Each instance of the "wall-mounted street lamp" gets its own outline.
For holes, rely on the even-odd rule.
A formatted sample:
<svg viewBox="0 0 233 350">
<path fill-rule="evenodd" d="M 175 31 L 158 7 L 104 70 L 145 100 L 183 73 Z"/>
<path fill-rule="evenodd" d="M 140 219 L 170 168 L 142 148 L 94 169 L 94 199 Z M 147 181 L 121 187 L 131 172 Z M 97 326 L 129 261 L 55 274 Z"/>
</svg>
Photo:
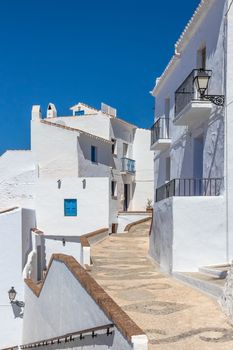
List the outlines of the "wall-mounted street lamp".
<svg viewBox="0 0 233 350">
<path fill-rule="evenodd" d="M 212 71 L 210 70 L 198 69 L 200 70 L 196 70 L 196 75 L 194 79 L 194 83 L 196 84 L 197 91 L 199 92 L 201 99 L 206 100 L 208 100 L 215 104 L 215 105 L 222 106 L 224 105 L 224 95 L 211 95 L 205 94 L 208 88 L 210 77 L 211 79 Z"/>
<path fill-rule="evenodd" d="M 11 304 L 14 304 L 21 308 L 25 306 L 25 303 L 22 301 L 15 300 L 17 293 L 15 289 L 13 288 L 15 287 L 11 287 L 11 288 L 8 292 L 9 299 Z"/>
<path fill-rule="evenodd" d="M 10 302 L 13 302 L 15 298 L 17 293 L 14 288 L 15 287 L 11 287 L 11 288 L 8 292 L 8 294 Z"/>
</svg>

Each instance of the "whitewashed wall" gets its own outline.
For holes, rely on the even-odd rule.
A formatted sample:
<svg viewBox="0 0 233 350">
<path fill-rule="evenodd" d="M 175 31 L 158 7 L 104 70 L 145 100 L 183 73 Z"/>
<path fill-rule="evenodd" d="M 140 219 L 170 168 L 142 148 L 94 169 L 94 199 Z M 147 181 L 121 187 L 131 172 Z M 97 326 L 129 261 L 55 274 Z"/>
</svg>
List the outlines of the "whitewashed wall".
<svg viewBox="0 0 233 350">
<path fill-rule="evenodd" d="M 190 38 L 189 42 L 183 51 L 174 69 L 171 74 L 161 86 L 156 96 L 156 117 L 164 116 L 165 98 L 170 98 L 170 130 L 172 138 L 172 146 L 170 151 L 171 161 L 171 178 L 193 177 L 193 138 L 199 134 L 204 133 L 205 142 L 204 149 L 204 162 L 203 177 L 222 177 L 224 172 L 223 159 L 224 161 L 224 122 L 223 124 L 224 109 L 213 106 L 211 116 L 209 120 L 201 125 L 190 128 L 173 125 L 175 102 L 175 91 L 197 65 L 197 51 L 205 42 L 206 48 L 206 69 L 212 69 L 212 78 L 210 79 L 209 94 L 224 94 L 224 52 L 223 48 L 224 16 L 226 9 L 225 1 L 216 1 L 214 0 L 210 10 L 194 35 Z M 156 188 L 165 182 L 164 170 L 160 168 L 165 166 L 165 161 L 161 160 L 156 160 L 155 165 L 155 182 Z M 159 158 L 165 158 L 169 153 L 159 154 Z"/>
<path fill-rule="evenodd" d="M 111 152 L 111 144 L 109 143 L 103 142 L 91 137 L 86 136 L 81 134 L 77 141 L 77 151 L 79 166 L 78 177 L 105 177 L 110 175 L 111 157 L 112 159 Z M 91 146 L 97 147 L 97 162 L 94 164 L 91 160 Z"/>
<path fill-rule="evenodd" d="M 132 185 L 134 181 L 134 177 L 131 175 L 122 175 L 121 172 L 122 168 L 123 146 L 124 143 L 128 145 L 128 150 L 127 157 L 133 159 L 133 144 L 135 131 L 135 127 L 113 118 L 111 119 L 110 132 L 110 137 L 117 140 L 117 146 L 116 144 L 117 150 L 116 155 L 113 155 L 113 161 L 111 175 L 111 180 L 116 181 L 117 183 L 117 201 L 113 199 L 112 206 L 116 207 L 117 211 L 123 210 L 124 200 L 123 202 L 124 188 L 124 183 L 130 184 L 131 191 L 130 195 L 129 206 L 130 211 L 132 207 Z"/>
<path fill-rule="evenodd" d="M 57 123 L 71 127 L 77 128 L 92 134 L 106 139 L 109 140 L 109 132 L 110 118 L 104 114 L 100 112 L 96 112 L 95 114 L 87 114 L 82 116 L 78 116 L 60 117 L 56 118 L 48 119 L 49 121 Z"/>
<path fill-rule="evenodd" d="M 0 158 L 0 210 L 3 209 L 15 206 L 22 206 L 26 208 L 34 208 L 34 196 L 36 176 L 36 168 L 32 152 L 28 151 L 6 151 Z"/>
<path fill-rule="evenodd" d="M 31 122 L 31 149 L 38 164 L 38 172 L 39 176 L 45 176 L 54 177 L 58 179 L 61 177 L 78 176 L 78 168 L 77 145 L 77 138 L 79 134 L 76 132 L 40 123 L 40 122 L 36 120 Z"/>
<path fill-rule="evenodd" d="M 150 253 L 160 265 L 162 269 L 168 272 L 177 271 L 197 271 L 200 266 L 223 263 L 226 258 L 226 231 L 225 214 L 223 210 L 219 210 L 224 206 L 224 198 L 220 196 L 218 197 L 175 197 L 163 200 L 155 204 L 155 211 L 153 223 L 153 231 L 150 237 Z"/>
<path fill-rule="evenodd" d="M 150 151 L 150 130 L 142 129 L 137 128 L 135 134 L 133 148 L 133 157 L 136 161 L 136 169 L 135 186 L 133 194 L 132 206 L 132 210 L 145 210 L 146 208 L 147 200 L 149 199 L 153 201 L 154 195 L 154 174 L 153 159 L 154 155 L 152 151 Z"/>
<path fill-rule="evenodd" d="M 21 340 L 22 324 L 22 318 L 18 316 L 22 310 L 15 305 L 12 306 L 9 301 L 8 294 L 9 289 L 14 286 L 17 293 L 16 299 L 20 301 L 24 300 L 22 272 L 27 255 L 29 252 L 31 247 L 30 230 L 35 224 L 35 217 L 33 211 L 27 210 L 16 209 L 12 211 L 0 214 L 0 234 L 1 238 L 0 253 L 0 326 L 1 328 L 0 343 L 1 348 L 12 346 L 12 344 L 19 344 Z"/>
<path fill-rule="evenodd" d="M 38 299 L 26 285 L 25 290 L 25 299 L 26 303 L 24 319 L 23 336 L 23 343 L 27 343 L 48 338 L 54 337 L 68 333 L 104 325 L 112 323 L 103 312 L 63 263 L 54 260 L 47 277 L 39 298 Z M 112 349 L 132 349 L 132 345 L 117 331 L 115 331 L 113 344 L 109 344 L 109 340 L 105 339 L 108 343 L 102 345 L 101 349 L 106 349 L 107 344 Z M 98 345 L 98 336 L 91 345 L 96 341 Z M 92 349 L 92 347 L 85 346 L 85 349 Z"/>
<path fill-rule="evenodd" d="M 61 186 L 59 190 L 58 186 L 57 179 L 40 177 L 38 180 L 36 194 L 37 227 L 43 231 L 46 235 L 77 236 L 105 227 L 109 226 L 109 178 L 61 178 Z M 77 199 L 77 216 L 69 217 L 64 215 L 64 199 L 69 199 L 72 198 Z M 85 188 L 83 188 L 83 180 L 87 181 L 86 182 Z"/>
<path fill-rule="evenodd" d="M 227 0 L 219 1 L 215 0 L 210 3 L 209 9 L 202 22 L 200 22 L 194 34 L 190 36 L 171 72 L 156 91 L 156 118 L 164 116 L 165 110 L 165 99 L 170 97 L 170 131 L 172 142 L 171 148 L 165 152 L 155 152 L 155 188 L 164 184 L 166 180 L 165 175 L 166 157 L 171 156 L 171 178 L 190 178 L 194 177 L 193 170 L 194 137 L 204 134 L 203 177 L 210 178 L 221 178 L 225 176 L 224 161 L 225 154 L 224 145 L 224 108 L 213 105 L 210 118 L 202 124 L 189 127 L 175 126 L 173 122 L 175 110 L 175 91 L 185 79 L 193 69 L 197 68 L 197 52 L 201 45 L 206 44 L 206 69 L 212 70 L 208 94 L 225 94 L 224 85 L 224 75 L 225 65 L 224 48 L 226 44 L 224 40 L 225 28 L 224 18 L 227 8 Z M 153 230 L 150 245 L 151 254 L 158 260 L 164 259 L 162 266 L 166 271 L 177 270 L 194 270 L 202 264 L 223 263 L 227 260 L 227 249 L 228 241 L 226 227 L 225 192 L 222 197 L 218 198 L 174 197 L 173 202 L 169 199 L 155 204 Z M 228 123 L 229 136 L 233 129 Z M 189 240 L 183 240 L 188 234 Z M 233 229 L 229 235 L 233 237 Z M 232 164 L 232 159 L 226 161 Z M 205 251 L 205 258 L 201 253 Z M 158 237 L 159 242 L 155 242 Z M 157 243 L 157 247 L 152 245 Z"/>
<path fill-rule="evenodd" d="M 82 257 L 81 246 L 79 238 L 79 237 L 72 236 L 74 237 L 69 237 L 65 236 L 65 245 L 63 245 L 62 238 L 63 240 L 63 236 L 49 236 L 45 235 L 46 256 L 46 262 L 48 266 L 48 264 L 53 254 L 59 253 L 73 256 L 78 262 L 82 264 Z"/>
<path fill-rule="evenodd" d="M 227 239 L 229 246 L 227 254 L 229 257 L 229 261 L 232 261 L 233 257 L 233 217 L 232 213 L 233 203 L 233 140 L 232 136 L 233 130 L 233 122 L 232 118 L 233 112 L 233 85 L 233 67 L 232 63 L 233 43 L 233 8 L 232 5 L 228 13 L 227 24 L 227 49 L 226 62 L 227 66 L 226 85 L 225 119 L 226 122 L 225 127 L 225 138 L 226 142 L 225 155 L 225 171 L 226 179 L 225 183 L 226 187 L 226 206 L 225 210 L 227 219 Z M 230 0 L 227 4 L 230 5 Z"/>
</svg>

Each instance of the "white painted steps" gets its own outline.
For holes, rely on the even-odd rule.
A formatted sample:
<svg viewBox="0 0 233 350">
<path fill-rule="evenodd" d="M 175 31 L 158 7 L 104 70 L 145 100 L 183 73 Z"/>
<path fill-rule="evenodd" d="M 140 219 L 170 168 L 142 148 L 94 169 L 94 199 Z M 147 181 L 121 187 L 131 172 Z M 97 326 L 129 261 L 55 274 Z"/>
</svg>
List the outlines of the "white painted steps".
<svg viewBox="0 0 233 350">
<path fill-rule="evenodd" d="M 199 272 L 173 272 L 173 277 L 195 288 L 216 298 L 222 297 L 221 296 L 223 292 L 223 288 L 225 283 L 225 279 L 222 279 L 210 276 L 207 275 Z"/>
<path fill-rule="evenodd" d="M 228 264 L 223 264 L 219 265 L 215 265 L 205 266 L 201 267 L 198 269 L 200 273 L 202 273 L 208 276 L 210 276 L 221 279 L 225 279 L 227 275 L 228 270 L 230 269 L 230 265 Z"/>
</svg>

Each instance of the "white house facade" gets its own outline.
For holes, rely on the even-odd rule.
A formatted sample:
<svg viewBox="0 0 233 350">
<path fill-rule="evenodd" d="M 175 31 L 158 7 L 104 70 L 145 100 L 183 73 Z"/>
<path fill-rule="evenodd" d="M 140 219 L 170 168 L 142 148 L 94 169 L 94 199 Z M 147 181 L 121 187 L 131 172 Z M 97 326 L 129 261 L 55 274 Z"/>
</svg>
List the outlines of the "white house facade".
<svg viewBox="0 0 233 350">
<path fill-rule="evenodd" d="M 155 153 L 155 181 L 154 216 L 152 230 L 150 238 L 150 253 L 165 271 L 169 272 L 178 271 L 195 271 L 201 266 L 228 262 L 233 256 L 233 216 L 229 209 L 232 205 L 233 193 L 232 183 L 233 169 L 233 150 L 231 138 L 232 129 L 233 69 L 230 62 L 233 51 L 233 28 L 232 23 L 233 9 L 230 1 L 202 0 L 175 46 L 175 53 L 161 77 L 157 79 L 152 94 L 156 99 L 155 122 L 152 128 L 151 148 Z"/>
</svg>

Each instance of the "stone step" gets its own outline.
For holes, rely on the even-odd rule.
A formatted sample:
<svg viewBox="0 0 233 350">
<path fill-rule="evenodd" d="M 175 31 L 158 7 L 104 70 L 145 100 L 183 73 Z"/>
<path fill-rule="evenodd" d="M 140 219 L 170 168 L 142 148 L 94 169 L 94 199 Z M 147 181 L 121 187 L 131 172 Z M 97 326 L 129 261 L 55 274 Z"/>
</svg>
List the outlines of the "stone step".
<svg viewBox="0 0 233 350">
<path fill-rule="evenodd" d="M 228 264 L 223 264 L 221 265 L 217 265 L 203 266 L 198 269 L 200 273 L 217 278 L 221 279 L 225 279 L 227 275 L 228 269 L 229 271 L 230 265 Z"/>
<path fill-rule="evenodd" d="M 225 282 L 225 280 L 206 275 L 199 272 L 173 272 L 173 277 L 195 288 L 216 298 L 218 298 L 222 295 Z"/>
</svg>

